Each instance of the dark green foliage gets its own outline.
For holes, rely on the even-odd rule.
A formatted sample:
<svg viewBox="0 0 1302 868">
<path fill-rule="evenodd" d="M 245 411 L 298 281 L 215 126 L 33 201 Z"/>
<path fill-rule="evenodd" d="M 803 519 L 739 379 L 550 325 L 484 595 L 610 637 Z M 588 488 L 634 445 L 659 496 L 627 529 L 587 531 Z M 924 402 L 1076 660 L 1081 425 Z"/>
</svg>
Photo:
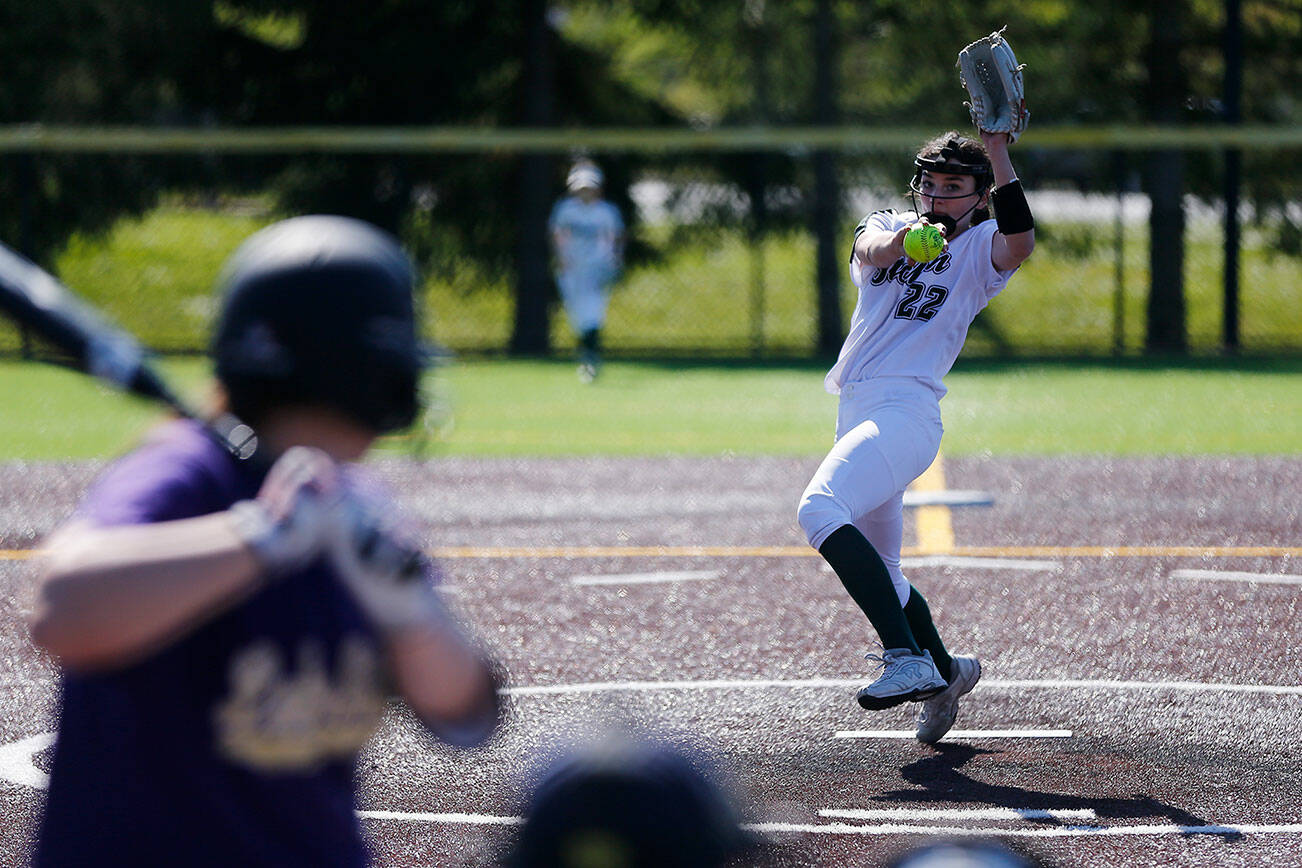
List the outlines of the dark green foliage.
<svg viewBox="0 0 1302 868">
<path fill-rule="evenodd" d="M 208 5 L 164 2 L 99 3 L 88 0 L 48 0 L 38 3 L 6 3 L 0 6 L 0 56 L 5 57 L 5 74 L 0 79 L 0 123 L 46 122 L 51 123 L 114 124 L 174 122 L 186 119 L 187 102 L 179 86 L 177 71 L 191 65 L 187 52 L 206 57 Z M 10 206 L 0 210 L 0 236 L 44 262 L 74 229 L 96 230 L 108 226 L 121 213 L 148 208 L 174 168 L 168 161 L 145 162 L 134 158 L 16 154 L 0 160 L 0 194 Z"/>
<path fill-rule="evenodd" d="M 1064 223 L 1053 226 L 1036 226 L 1037 245 L 1044 245 L 1051 255 L 1074 260 L 1083 260 L 1088 259 L 1103 251 L 1107 251 L 1113 242 L 1110 235 L 1111 227 L 1102 227 L 1088 223 Z"/>
<path fill-rule="evenodd" d="M 522 62 L 525 32 L 515 1 L 425 3 L 396 0 L 358 5 L 327 0 L 187 0 L 52 0 L 30 4 L 5 4 L 0 14 L 0 49 L 9 60 L 0 88 L 0 123 L 72 123 L 93 125 L 330 126 L 517 125 L 523 114 Z M 508 266 L 518 220 L 511 191 L 520 165 L 514 157 L 488 155 L 442 158 L 382 154 L 279 157 L 127 157 L 13 155 L 0 162 L 0 193 L 11 206 L 0 211 L 0 234 L 44 261 L 73 231 L 98 231 L 123 214 L 139 212 L 153 204 L 162 188 L 273 189 L 284 211 L 325 211 L 360 216 L 392 230 L 446 235 L 450 239 L 411 238 L 418 250 L 469 255 L 493 272 Z M 605 59 L 581 48 L 561 46 L 557 66 L 558 118 L 566 123 L 662 124 L 679 120 L 621 84 L 607 69 Z"/>
<path fill-rule="evenodd" d="M 1295 257 L 1302 256 L 1302 227 L 1289 214 L 1283 213 L 1280 218 L 1274 233 L 1272 249 L 1280 254 Z"/>
<path fill-rule="evenodd" d="M 526 19 L 519 0 L 381 0 L 361 4 L 330 0 L 44 0 L 0 3 L 0 49 L 7 62 L 0 83 L 0 122 L 184 126 L 519 125 L 527 120 Z M 506 273 L 517 248 L 519 159 L 509 154 L 448 155 L 157 156 L 9 155 L 0 158 L 0 236 L 45 261 L 73 231 L 102 229 L 120 215 L 147 209 L 163 189 L 275 190 L 284 210 L 355 213 L 401 233 L 434 269 L 468 256 L 490 273 Z M 967 123 L 953 58 L 964 42 L 1004 25 L 1027 70 L 1033 125 L 1144 121 L 1153 117 L 1145 50 L 1166 3 L 1101 0 L 1088 2 L 836 0 L 840 119 L 848 123 L 962 127 Z M 554 125 L 808 124 L 815 119 L 813 36 L 814 1 L 571 0 L 550 5 L 550 12 L 591 12 L 622 23 L 604 39 L 579 40 L 560 23 L 554 34 Z M 653 156 L 602 156 L 614 198 L 630 217 L 627 182 L 647 164 L 668 172 L 687 166 L 705 180 L 797 192 L 745 214 L 715 213 L 720 222 L 761 219 L 767 229 L 806 225 L 812 183 L 806 153 Z M 1297 123 L 1296 86 L 1302 74 L 1302 6 L 1292 0 L 1244 0 L 1244 121 Z M 1174 63 L 1187 72 L 1184 97 L 1171 121 L 1220 123 L 1222 4 L 1189 0 Z M 1115 178 L 1104 155 L 1020 150 L 1017 163 L 1031 186 L 1055 180 L 1084 189 L 1110 189 Z M 1268 210 L 1299 196 L 1297 161 L 1255 151 L 1245 157 L 1245 198 Z M 1184 175 L 1190 192 L 1213 198 L 1219 191 L 1219 156 L 1191 152 Z M 627 64 L 631 35 L 652 33 L 673 51 Z M 571 154 L 553 154 L 556 192 Z M 631 259 L 647 254 L 634 235 Z"/>
</svg>

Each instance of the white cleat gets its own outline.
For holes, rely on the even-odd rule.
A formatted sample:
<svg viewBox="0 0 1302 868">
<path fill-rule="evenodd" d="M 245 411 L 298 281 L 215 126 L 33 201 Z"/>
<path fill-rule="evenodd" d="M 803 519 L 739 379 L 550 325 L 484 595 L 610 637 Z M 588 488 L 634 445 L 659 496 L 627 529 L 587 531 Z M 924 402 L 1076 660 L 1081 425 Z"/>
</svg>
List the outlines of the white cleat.
<svg viewBox="0 0 1302 868">
<path fill-rule="evenodd" d="M 859 704 L 867 710 L 881 710 L 910 701 L 919 701 L 938 694 L 948 685 L 938 671 L 929 653 L 924 650 L 920 656 L 904 648 L 885 650 L 882 655 L 868 654 L 867 659 L 879 662 L 883 668 L 881 676 L 871 684 L 859 690 L 856 697 Z"/>
<path fill-rule="evenodd" d="M 947 688 L 924 702 L 919 717 L 915 735 L 918 741 L 927 744 L 934 744 L 940 741 L 955 723 L 959 699 L 975 687 L 981 676 L 981 667 L 977 657 L 969 655 L 952 655 L 951 680 Z"/>
</svg>

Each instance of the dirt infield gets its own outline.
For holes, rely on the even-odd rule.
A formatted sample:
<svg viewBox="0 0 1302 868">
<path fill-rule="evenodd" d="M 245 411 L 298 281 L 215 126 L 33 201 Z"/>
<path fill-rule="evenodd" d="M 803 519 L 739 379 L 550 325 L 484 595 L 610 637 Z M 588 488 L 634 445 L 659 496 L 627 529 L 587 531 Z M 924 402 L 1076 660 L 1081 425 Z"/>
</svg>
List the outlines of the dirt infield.
<svg viewBox="0 0 1302 868">
<path fill-rule="evenodd" d="M 512 722 L 489 748 L 464 755 L 430 743 L 396 707 L 362 758 L 360 807 L 380 865 L 483 865 L 508 842 L 528 775 L 542 758 L 615 722 L 690 741 L 729 769 L 750 820 L 775 846 L 765 865 L 875 865 L 907 846 L 962 837 L 996 837 L 1053 865 L 1302 865 L 1302 755 L 1297 748 L 1302 692 L 1299 596 L 1302 591 L 1302 458 L 1103 459 L 952 459 L 943 464 L 947 491 L 987 494 L 992 505 L 942 508 L 949 544 L 920 548 L 914 509 L 906 517 L 906 570 L 927 596 L 950 648 L 980 654 L 984 679 L 964 703 L 956 734 L 933 749 L 910 739 L 913 707 L 866 715 L 852 698 L 867 673 L 868 630 L 833 576 L 805 546 L 794 518 L 796 500 L 818 459 L 728 458 L 382 461 L 375 465 L 440 555 L 452 603 L 494 648 L 511 673 Z M 37 814 L 57 692 L 57 669 L 30 647 L 21 622 L 31 602 L 32 546 L 69 513 L 99 465 L 0 464 L 0 862 L 22 865 Z"/>
</svg>

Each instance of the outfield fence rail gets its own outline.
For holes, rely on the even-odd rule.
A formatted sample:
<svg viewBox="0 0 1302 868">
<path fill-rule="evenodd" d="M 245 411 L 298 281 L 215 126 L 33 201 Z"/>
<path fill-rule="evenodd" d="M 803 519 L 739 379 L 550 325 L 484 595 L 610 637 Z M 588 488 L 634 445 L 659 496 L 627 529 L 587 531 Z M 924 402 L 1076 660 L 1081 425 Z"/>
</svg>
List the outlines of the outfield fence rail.
<svg viewBox="0 0 1302 868">
<path fill-rule="evenodd" d="M 698 128 L 579 127 L 535 128 L 470 127 L 462 126 L 341 128 L 337 127 L 193 128 L 89 126 L 45 124 L 0 124 L 0 152 L 121 153 L 195 153 L 201 151 L 231 153 L 504 153 L 588 151 L 610 153 L 704 152 L 803 149 L 826 149 L 848 152 L 909 148 L 935 134 L 934 128 L 899 126 L 741 126 Z M 1117 125 L 1032 126 L 1020 139 L 1021 148 L 1132 150 L 1165 149 L 1188 150 L 1235 148 L 1250 151 L 1302 149 L 1302 126 L 1259 124 L 1213 125 Z"/>
</svg>

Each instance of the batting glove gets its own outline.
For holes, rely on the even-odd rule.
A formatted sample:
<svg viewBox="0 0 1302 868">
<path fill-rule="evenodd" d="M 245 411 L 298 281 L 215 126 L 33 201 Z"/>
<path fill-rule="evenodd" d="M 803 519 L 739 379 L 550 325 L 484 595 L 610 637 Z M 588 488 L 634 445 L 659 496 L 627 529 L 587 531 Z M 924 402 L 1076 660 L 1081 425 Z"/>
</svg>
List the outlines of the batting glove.
<svg viewBox="0 0 1302 868">
<path fill-rule="evenodd" d="M 307 565 L 324 551 L 326 539 L 333 527 L 332 516 L 340 499 L 337 469 L 332 459 L 322 451 L 307 447 L 294 447 L 287 451 L 275 462 L 255 499 L 236 502 L 228 512 L 234 530 L 252 550 L 268 575 L 280 576 Z"/>
<path fill-rule="evenodd" d="M 419 545 L 409 540 L 394 527 L 378 520 L 379 511 L 358 498 L 349 497 L 341 500 L 332 511 L 334 530 L 329 537 L 328 551 L 335 570 L 358 604 L 378 630 L 386 632 L 422 625 L 452 623 L 433 584 L 433 567 Z"/>
</svg>

